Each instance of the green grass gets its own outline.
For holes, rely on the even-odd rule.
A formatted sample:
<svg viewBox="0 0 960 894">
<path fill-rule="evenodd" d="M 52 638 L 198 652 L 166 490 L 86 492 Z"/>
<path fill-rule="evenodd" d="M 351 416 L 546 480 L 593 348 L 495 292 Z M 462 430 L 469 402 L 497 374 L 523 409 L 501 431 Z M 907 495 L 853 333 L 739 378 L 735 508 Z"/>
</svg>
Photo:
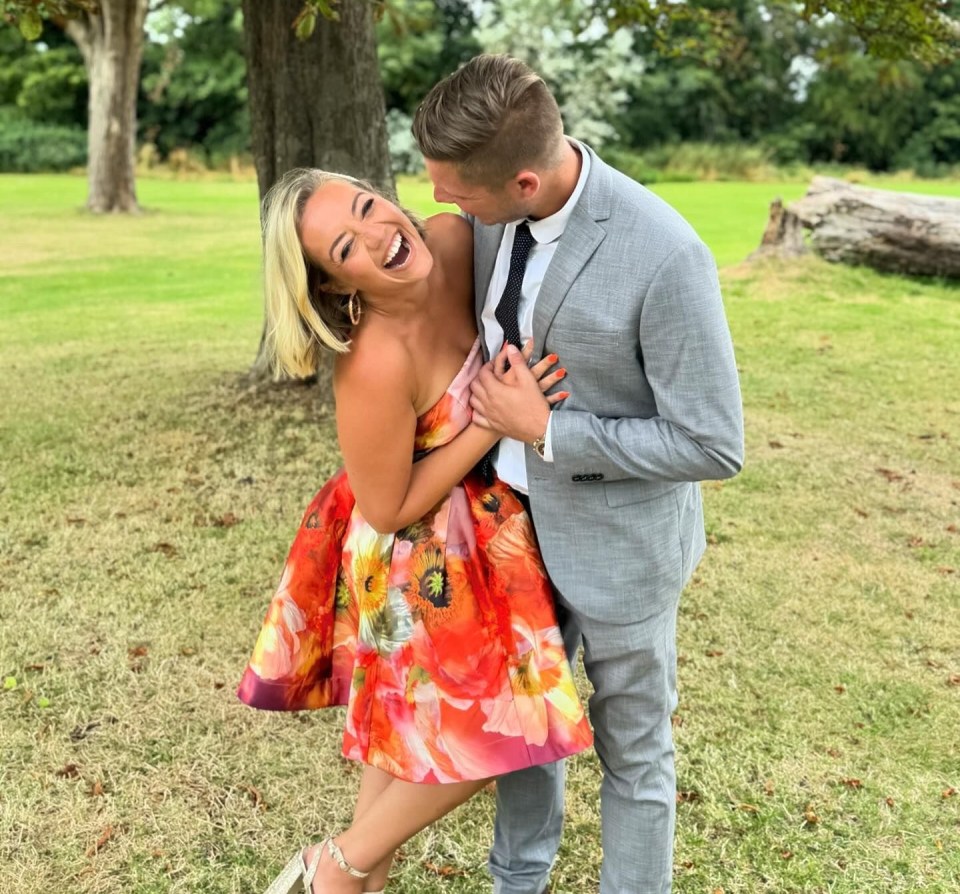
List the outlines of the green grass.
<svg viewBox="0 0 960 894">
<path fill-rule="evenodd" d="M 254 356 L 260 322 L 256 193 L 254 183 L 140 181 L 144 216 L 91 218 L 79 212 L 85 184 L 73 177 L 0 177 L 0 364 L 0 678 L 14 678 L 0 694 L 0 892 L 260 892 L 297 843 L 347 822 L 358 773 L 338 756 L 339 711 L 288 717 L 251 711 L 232 696 L 303 506 L 338 463 L 331 408 L 320 392 L 293 386 L 262 392 L 246 388 L 240 375 Z M 803 184 L 709 183 L 656 186 L 689 218 L 718 254 L 744 388 L 748 457 L 744 473 L 727 483 L 705 485 L 710 550 L 681 604 L 680 702 L 676 723 L 680 791 L 675 866 L 677 894 L 955 892 L 960 886 L 960 793 L 960 669 L 960 390 L 960 288 L 943 282 L 905 279 L 818 262 L 737 264 L 758 242 L 770 198 L 802 194 Z M 493 800 L 484 794 L 405 846 L 391 886 L 397 892 L 483 891 Z M 571 763 L 567 829 L 552 891 L 595 891 L 599 851 L 596 759 L 586 755 Z M 430 212 L 429 187 L 405 181 L 400 194 L 413 208 Z M 932 189 L 957 196 L 960 185 L 937 182 Z"/>
</svg>

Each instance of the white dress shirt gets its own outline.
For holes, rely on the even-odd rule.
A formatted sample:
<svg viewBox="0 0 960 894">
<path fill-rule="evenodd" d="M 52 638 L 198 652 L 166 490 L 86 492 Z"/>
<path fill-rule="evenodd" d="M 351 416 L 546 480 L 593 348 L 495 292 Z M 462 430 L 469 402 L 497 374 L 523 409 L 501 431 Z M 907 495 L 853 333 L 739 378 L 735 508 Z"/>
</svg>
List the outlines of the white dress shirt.
<svg viewBox="0 0 960 894">
<path fill-rule="evenodd" d="M 554 214 L 539 220 L 526 220 L 534 240 L 526 263 L 518 310 L 519 331 L 523 344 L 532 337 L 534 308 L 543 280 L 560 238 L 586 183 L 590 166 L 589 154 L 574 140 L 569 140 L 581 158 L 581 170 L 575 189 L 563 207 Z M 495 316 L 495 311 L 506 285 L 516 228 L 520 220 L 506 225 L 486 297 L 481 319 L 485 345 L 491 358 L 498 353 L 503 343 L 504 333 Z M 504 437 L 499 443 L 495 465 L 498 477 L 517 491 L 528 493 L 523 442 Z M 553 461 L 550 426 L 548 421 L 544 460 Z M 543 346 L 534 344 L 534 356 L 541 357 Z"/>
</svg>

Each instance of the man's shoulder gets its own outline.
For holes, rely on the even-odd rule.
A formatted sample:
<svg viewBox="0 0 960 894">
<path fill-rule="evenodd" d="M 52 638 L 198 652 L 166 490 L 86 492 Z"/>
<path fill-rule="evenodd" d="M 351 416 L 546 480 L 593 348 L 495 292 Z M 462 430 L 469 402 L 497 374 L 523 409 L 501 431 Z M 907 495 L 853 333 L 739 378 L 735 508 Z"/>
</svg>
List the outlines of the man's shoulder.
<svg viewBox="0 0 960 894">
<path fill-rule="evenodd" d="M 598 181 L 606 180 L 605 188 L 609 191 L 610 211 L 609 224 L 611 228 L 634 234 L 642 238 L 647 235 L 656 236 L 657 240 L 677 246 L 702 241 L 688 221 L 676 209 L 650 189 L 634 180 L 595 155 L 594 161 L 597 165 Z"/>
</svg>

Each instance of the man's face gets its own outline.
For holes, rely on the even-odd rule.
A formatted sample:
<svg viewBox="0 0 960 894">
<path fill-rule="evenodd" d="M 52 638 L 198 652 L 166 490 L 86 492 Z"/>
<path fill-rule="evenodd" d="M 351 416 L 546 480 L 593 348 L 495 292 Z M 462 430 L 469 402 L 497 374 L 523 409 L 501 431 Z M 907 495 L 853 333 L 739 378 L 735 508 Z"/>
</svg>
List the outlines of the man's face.
<svg viewBox="0 0 960 894">
<path fill-rule="evenodd" d="M 425 166 L 434 186 L 434 197 L 437 202 L 457 204 L 461 210 L 487 225 L 510 222 L 528 216 L 528 203 L 518 194 L 520 190 L 512 190 L 513 180 L 501 187 L 494 189 L 466 182 L 462 179 L 455 162 L 425 159 Z"/>
</svg>

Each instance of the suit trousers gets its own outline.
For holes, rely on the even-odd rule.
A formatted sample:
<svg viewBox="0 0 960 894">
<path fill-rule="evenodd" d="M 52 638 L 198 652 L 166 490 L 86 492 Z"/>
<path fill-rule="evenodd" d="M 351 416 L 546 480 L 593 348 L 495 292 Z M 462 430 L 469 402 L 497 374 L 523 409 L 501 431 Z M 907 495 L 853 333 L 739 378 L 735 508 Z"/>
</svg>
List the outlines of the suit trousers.
<svg viewBox="0 0 960 894">
<path fill-rule="evenodd" d="M 556 593 L 558 616 L 568 654 L 573 663 L 582 642 L 585 671 L 594 691 L 587 704 L 603 773 L 600 795 L 603 858 L 600 876 L 600 894 L 667 894 L 671 891 L 676 789 L 671 716 L 677 705 L 676 668 L 676 623 L 679 591 L 674 599 L 660 604 L 657 613 L 639 621 L 601 622 L 581 614 L 561 593 Z M 496 894 L 540 894 L 545 890 L 560 842 L 563 817 L 564 766 L 562 761 L 508 774 L 497 779 L 497 808 L 493 846 L 488 860 Z"/>
</svg>

